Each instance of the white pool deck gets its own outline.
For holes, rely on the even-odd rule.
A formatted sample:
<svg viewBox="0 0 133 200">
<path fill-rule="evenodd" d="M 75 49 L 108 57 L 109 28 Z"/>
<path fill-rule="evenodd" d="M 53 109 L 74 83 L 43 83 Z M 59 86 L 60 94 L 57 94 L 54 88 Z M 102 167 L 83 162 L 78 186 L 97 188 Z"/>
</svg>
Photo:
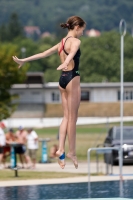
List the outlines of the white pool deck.
<svg viewBox="0 0 133 200">
<path fill-rule="evenodd" d="M 92 198 L 92 200 L 128 200 L 130 199 L 122 198 Z M 87 199 L 81 199 L 84 200 L 89 200 Z M 68 199 L 71 200 L 75 200 L 73 199 Z M 67 200 L 65 199 L 64 199 L 62 200 Z M 58 198 L 58 200 L 59 200 L 59 199 Z"/>
<path fill-rule="evenodd" d="M 54 127 L 59 126 L 62 120 L 62 118 L 58 117 L 54 117 L 56 118 L 11 118 L 4 120 L 3 120 L 7 127 L 10 127 L 15 128 L 20 126 L 20 125 L 26 128 L 29 127 L 43 128 L 44 127 Z M 120 122 L 121 118 L 119 117 L 78 117 L 77 124 L 78 125 L 82 125 L 97 124 L 101 124 L 115 122 Z M 125 116 L 124 118 L 123 116 L 123 121 L 133 121 L 133 117 L 131 116 Z"/>
<path fill-rule="evenodd" d="M 54 178 L 45 179 L 25 180 L 17 180 L 17 176 L 15 180 L 11 181 L 0 181 L 0 187 L 13 186 L 35 185 L 50 184 L 54 184 L 71 183 L 88 182 L 88 167 L 87 162 L 80 162 L 79 165 L 78 169 L 75 169 L 72 163 L 68 162 L 66 164 L 65 169 L 62 170 L 57 163 L 53 162 L 55 163 L 37 164 L 36 169 L 36 170 L 33 171 L 44 172 L 66 172 L 74 174 L 75 173 L 76 173 L 80 174 L 75 177 L 69 176 L 71 177 L 63 178 Z M 106 181 L 113 181 L 118 180 L 119 182 L 119 166 L 114 166 L 113 171 L 113 175 L 92 176 L 91 175 L 90 179 L 91 182 Z M 123 180 L 133 180 L 133 167 L 132 165 L 130 166 L 124 166 L 123 169 Z M 105 173 L 105 171 L 106 165 L 103 163 L 99 163 L 99 171 L 103 173 Z M 91 163 L 91 173 L 96 173 L 96 163 Z M 26 169 L 22 169 L 28 171 L 30 171 Z M 13 172 L 13 177 L 14 175 L 14 170 Z M 18 170 L 18 176 L 19 174 L 20 170 L 19 172 Z M 23 170 L 21 169 L 20 169 L 21 171 Z M 84 174 L 84 175 L 81 174 L 85 173 Z"/>
<path fill-rule="evenodd" d="M 130 199 L 124 198 L 91 198 L 94 200 L 128 200 Z M 88 198 L 86 199 L 80 199 L 83 200 L 90 200 Z M 73 199 L 68 199 L 71 200 L 75 200 Z M 67 199 L 62 199 L 65 200 Z"/>
</svg>

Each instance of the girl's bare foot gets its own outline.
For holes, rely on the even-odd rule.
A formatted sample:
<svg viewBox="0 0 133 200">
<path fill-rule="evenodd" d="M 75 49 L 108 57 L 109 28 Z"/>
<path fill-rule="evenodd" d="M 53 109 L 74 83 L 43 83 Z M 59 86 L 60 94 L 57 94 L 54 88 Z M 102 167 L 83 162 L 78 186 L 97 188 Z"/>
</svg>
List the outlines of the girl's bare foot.
<svg viewBox="0 0 133 200">
<path fill-rule="evenodd" d="M 76 156 L 69 153 L 68 152 L 67 157 L 71 159 L 76 169 L 78 168 L 78 164 L 77 157 Z"/>
<path fill-rule="evenodd" d="M 58 158 L 58 163 L 63 170 L 65 166 L 65 153 L 66 152 L 62 153 L 58 150 L 56 153 L 56 155 Z"/>
</svg>

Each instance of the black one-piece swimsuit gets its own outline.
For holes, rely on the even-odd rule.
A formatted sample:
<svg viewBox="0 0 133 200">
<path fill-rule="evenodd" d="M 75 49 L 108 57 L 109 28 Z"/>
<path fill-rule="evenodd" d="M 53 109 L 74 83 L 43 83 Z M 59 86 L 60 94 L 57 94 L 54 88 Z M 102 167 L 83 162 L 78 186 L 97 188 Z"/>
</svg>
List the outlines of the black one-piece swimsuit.
<svg viewBox="0 0 133 200">
<path fill-rule="evenodd" d="M 79 69 L 79 61 L 81 53 L 79 48 L 78 50 L 73 58 L 74 62 L 74 68 L 72 70 L 68 71 L 62 71 L 62 73 L 59 80 L 59 84 L 64 90 L 68 84 L 74 77 L 79 76 L 80 76 Z M 65 51 L 64 46 L 65 48 L 65 44 L 68 38 L 70 38 L 69 36 L 65 41 L 63 45 L 63 39 L 62 42 L 62 47 L 59 53 L 60 54 L 62 50 L 63 50 L 66 55 L 67 55 L 69 54 Z"/>
</svg>

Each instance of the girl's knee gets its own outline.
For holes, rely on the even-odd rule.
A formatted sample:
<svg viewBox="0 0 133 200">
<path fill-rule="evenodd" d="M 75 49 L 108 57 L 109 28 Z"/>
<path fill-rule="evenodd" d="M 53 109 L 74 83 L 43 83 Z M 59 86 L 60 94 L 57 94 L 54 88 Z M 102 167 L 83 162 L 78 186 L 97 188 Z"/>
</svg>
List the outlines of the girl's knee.
<svg viewBox="0 0 133 200">
<path fill-rule="evenodd" d="M 77 121 L 77 117 L 75 116 L 69 116 L 69 117 L 68 121 L 74 123 L 78 122 Z"/>
<path fill-rule="evenodd" d="M 77 120 L 77 112 L 75 113 L 76 112 L 71 112 L 68 114 L 68 118 L 72 118 L 76 120 Z"/>
<path fill-rule="evenodd" d="M 68 116 L 64 116 L 63 119 L 63 120 L 68 121 L 69 117 Z"/>
</svg>

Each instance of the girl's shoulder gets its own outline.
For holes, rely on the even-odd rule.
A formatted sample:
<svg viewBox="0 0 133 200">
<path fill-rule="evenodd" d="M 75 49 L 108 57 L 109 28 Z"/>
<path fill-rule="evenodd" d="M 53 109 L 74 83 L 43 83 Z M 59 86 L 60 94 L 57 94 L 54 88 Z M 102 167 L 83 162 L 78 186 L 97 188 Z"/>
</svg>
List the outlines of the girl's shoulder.
<svg viewBox="0 0 133 200">
<path fill-rule="evenodd" d="M 77 46 L 80 46 L 81 42 L 78 38 L 73 38 L 72 42 L 70 43 Z"/>
<path fill-rule="evenodd" d="M 81 42 L 80 39 L 73 37 L 69 37 L 70 40 L 76 42 Z M 67 38 L 66 37 L 66 39 L 67 39 Z"/>
<path fill-rule="evenodd" d="M 79 45 L 80 45 L 81 41 L 77 38 L 73 37 L 70 37 L 69 40 L 70 44 L 76 45 L 74 44 Z M 68 39 L 66 38 L 62 39 L 65 41 Z"/>
</svg>

